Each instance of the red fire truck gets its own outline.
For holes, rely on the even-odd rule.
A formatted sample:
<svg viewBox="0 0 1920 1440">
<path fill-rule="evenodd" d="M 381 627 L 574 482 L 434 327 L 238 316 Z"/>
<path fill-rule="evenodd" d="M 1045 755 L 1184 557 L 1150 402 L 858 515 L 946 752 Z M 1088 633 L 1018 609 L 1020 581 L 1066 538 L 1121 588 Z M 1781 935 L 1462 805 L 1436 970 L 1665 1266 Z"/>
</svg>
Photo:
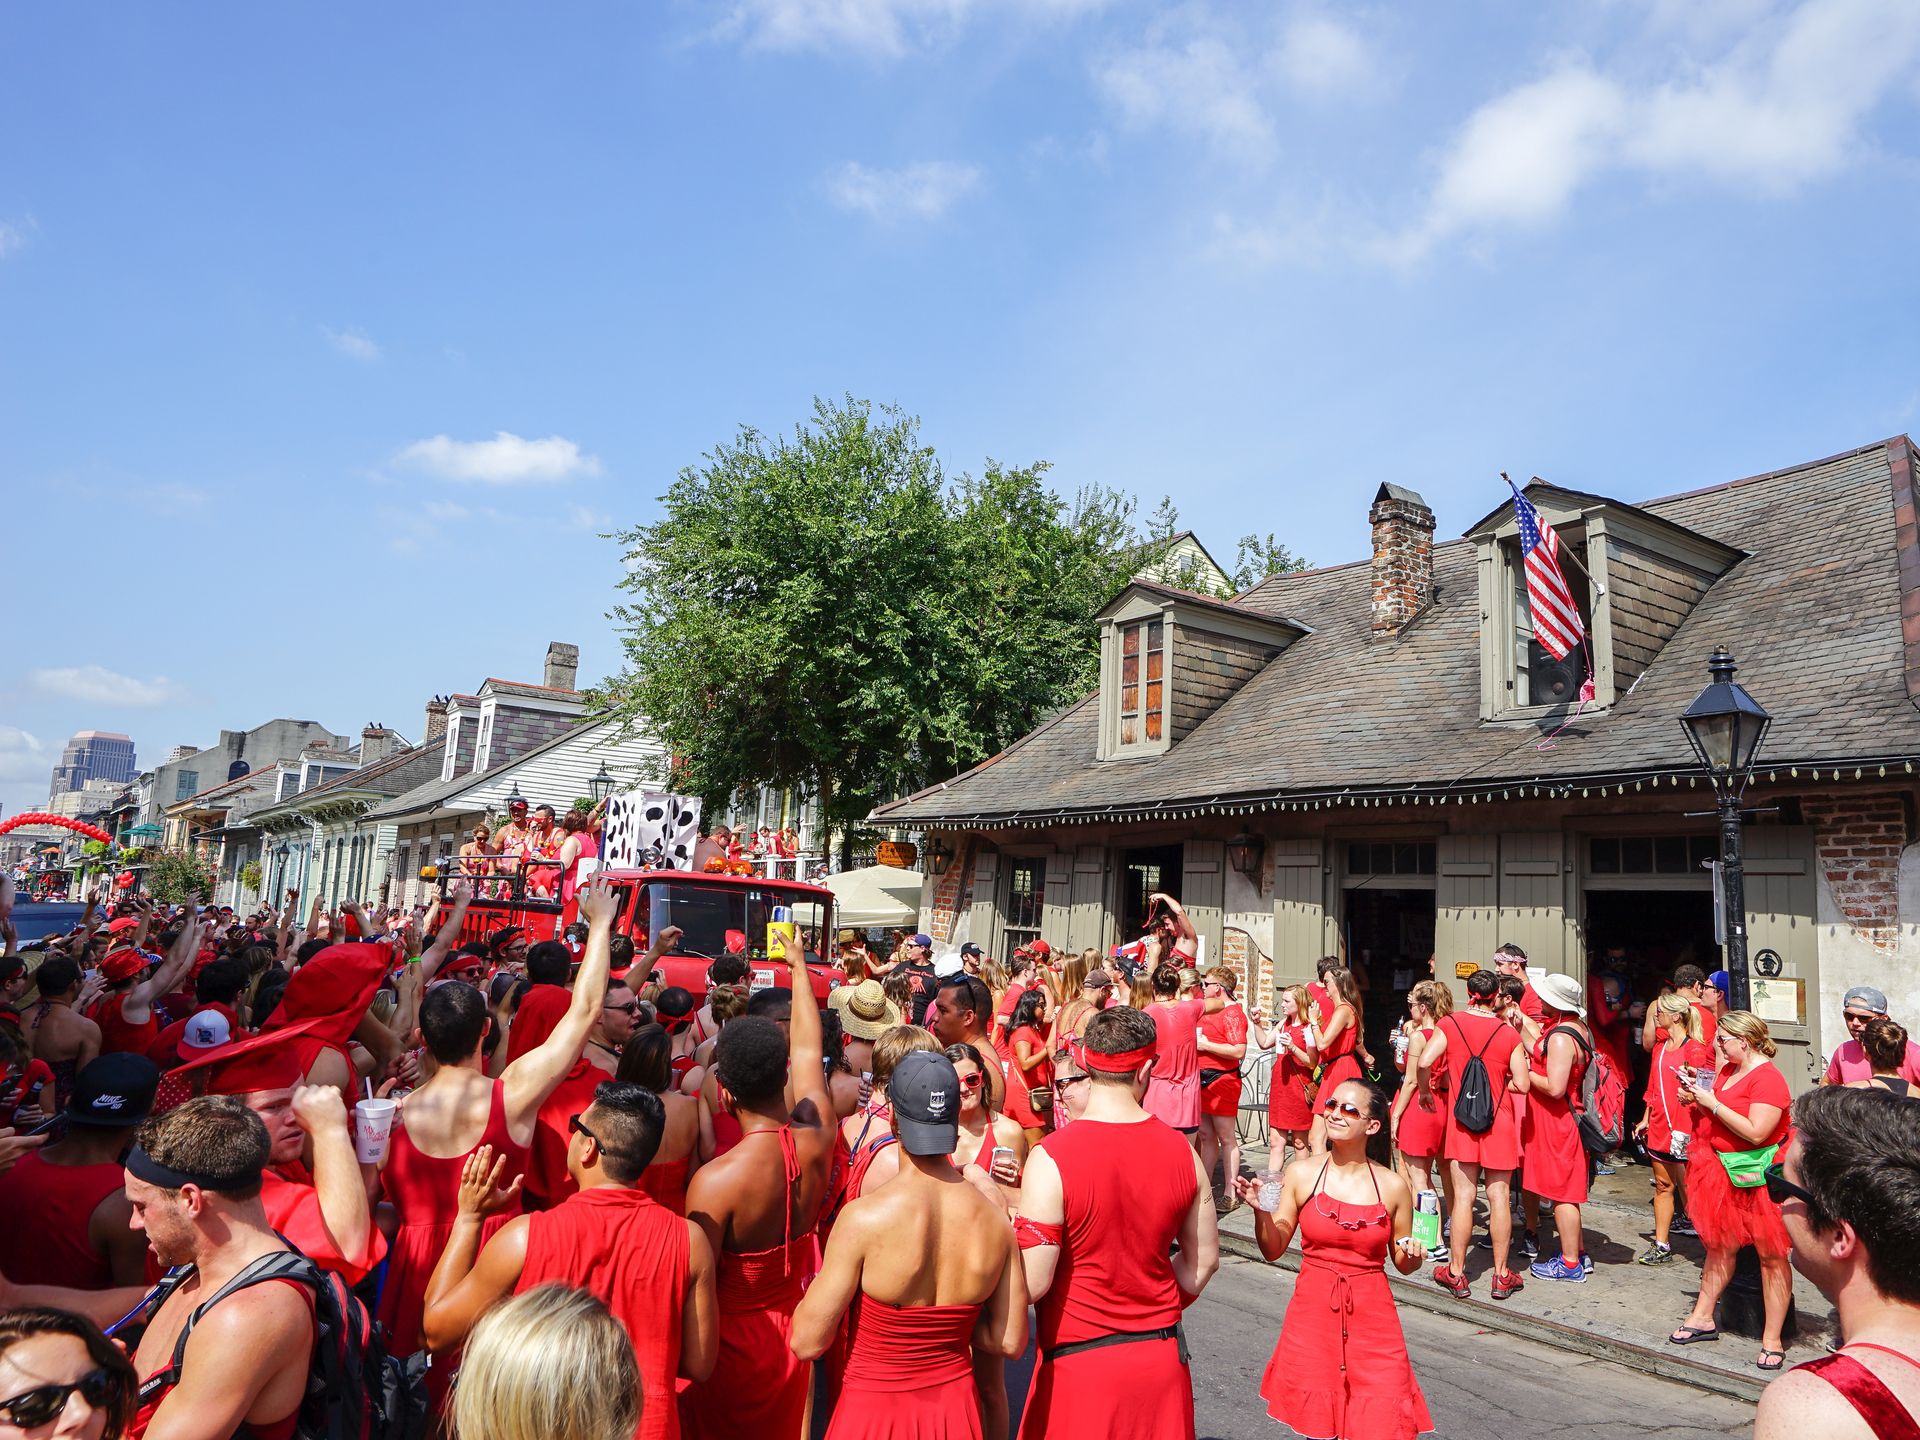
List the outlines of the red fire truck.
<svg viewBox="0 0 1920 1440">
<path fill-rule="evenodd" d="M 756 989 L 786 984 L 786 962 L 768 957 L 768 926 L 777 908 L 783 908 L 805 942 L 816 999 L 821 1002 L 841 983 L 840 973 L 823 963 L 821 945 L 832 943 L 833 892 L 818 885 L 760 877 L 659 869 L 602 870 L 621 900 L 615 930 L 632 938 L 637 955 L 646 952 L 649 935 L 673 925 L 682 932 L 676 948 L 658 962 L 665 985 L 686 987 L 697 996 L 706 994 L 708 966 L 723 954 L 736 953 L 748 959 L 749 984 Z M 460 940 L 488 940 L 503 927 L 522 926 L 533 941 L 556 938 L 577 919 L 575 903 L 527 892 L 519 876 L 477 881 L 481 891 L 470 902 Z"/>
</svg>

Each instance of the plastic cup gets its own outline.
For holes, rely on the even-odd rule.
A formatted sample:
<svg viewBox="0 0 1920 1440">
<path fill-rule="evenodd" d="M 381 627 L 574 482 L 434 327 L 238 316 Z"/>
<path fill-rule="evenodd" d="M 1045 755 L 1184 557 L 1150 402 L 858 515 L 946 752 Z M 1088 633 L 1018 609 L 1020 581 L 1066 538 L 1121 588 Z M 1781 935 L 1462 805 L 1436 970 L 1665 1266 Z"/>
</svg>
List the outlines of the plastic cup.
<svg viewBox="0 0 1920 1440">
<path fill-rule="evenodd" d="M 363 1099 L 355 1104 L 355 1142 L 357 1159 L 364 1164 L 378 1164 L 385 1158 L 395 1117 L 398 1110 L 398 1103 L 391 1099 Z"/>
<path fill-rule="evenodd" d="M 1280 1175 L 1270 1173 L 1262 1181 L 1258 1189 L 1254 1203 L 1256 1208 L 1270 1214 L 1278 1210 L 1284 1195 L 1284 1181 Z"/>
</svg>

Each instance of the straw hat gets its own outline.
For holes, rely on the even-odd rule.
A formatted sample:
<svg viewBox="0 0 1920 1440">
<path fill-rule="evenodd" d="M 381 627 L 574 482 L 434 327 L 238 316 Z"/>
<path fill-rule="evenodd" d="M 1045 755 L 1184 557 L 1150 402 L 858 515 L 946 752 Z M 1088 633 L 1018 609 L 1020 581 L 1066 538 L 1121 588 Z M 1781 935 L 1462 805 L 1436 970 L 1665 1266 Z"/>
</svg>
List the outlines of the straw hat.
<svg viewBox="0 0 1920 1440">
<path fill-rule="evenodd" d="M 868 979 L 853 987 L 841 987 L 836 993 L 846 997 L 840 1004 L 843 1032 L 850 1037 L 867 1041 L 875 1040 L 887 1030 L 904 1022 L 898 1007 L 887 998 L 880 981 Z"/>
</svg>

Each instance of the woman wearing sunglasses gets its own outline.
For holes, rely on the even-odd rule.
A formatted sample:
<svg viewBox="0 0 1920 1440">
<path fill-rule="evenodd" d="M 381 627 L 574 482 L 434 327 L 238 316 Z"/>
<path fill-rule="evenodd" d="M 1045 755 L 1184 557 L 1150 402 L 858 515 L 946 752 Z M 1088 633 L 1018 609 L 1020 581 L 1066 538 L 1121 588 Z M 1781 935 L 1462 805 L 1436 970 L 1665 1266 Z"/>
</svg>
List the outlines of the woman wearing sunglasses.
<svg viewBox="0 0 1920 1440">
<path fill-rule="evenodd" d="M 1690 1217 L 1708 1250 L 1697 1300 L 1686 1321 L 1669 1336 L 1670 1343 L 1683 1345 L 1719 1339 L 1714 1309 L 1732 1276 L 1735 1255 L 1742 1246 L 1753 1245 L 1760 1259 L 1764 1322 L 1758 1368 L 1766 1373 L 1781 1370 L 1786 1355 L 1782 1329 L 1791 1294 L 1790 1241 L 1777 1203 L 1769 1198 L 1763 1175 L 1788 1140 L 1790 1095 L 1786 1080 L 1770 1059 L 1777 1051 L 1764 1021 L 1747 1011 L 1731 1011 L 1720 1017 L 1713 1041 L 1720 1069 L 1711 1079 L 1692 1071 L 1682 1076 L 1677 1098 L 1696 1115 L 1689 1153 L 1686 1187 Z"/>
<path fill-rule="evenodd" d="M 0 1314 L 0 1440 L 53 1440 L 119 1440 L 133 1412 L 138 1378 L 125 1355 L 88 1320 L 60 1310 L 22 1309 Z"/>
<path fill-rule="evenodd" d="M 955 1067 L 960 1089 L 959 1131 L 952 1162 L 962 1170 L 972 1162 L 1001 1186 L 1009 1202 L 1017 1199 L 1020 1176 L 1030 1146 L 1024 1129 L 1016 1119 L 991 1111 L 985 1083 L 984 1058 L 976 1047 L 966 1042 L 947 1047 L 944 1052 Z"/>
<path fill-rule="evenodd" d="M 1295 1162 L 1285 1173 L 1276 1210 L 1255 1210 L 1255 1232 L 1262 1254 L 1271 1262 L 1285 1252 L 1297 1228 L 1303 1244 L 1303 1263 L 1259 1391 L 1271 1417 L 1305 1435 L 1341 1437 L 1345 1440 L 1409 1440 L 1434 1426 L 1413 1373 L 1383 1265 L 1388 1256 L 1403 1276 L 1421 1268 L 1427 1253 L 1412 1235 L 1412 1189 L 1392 1167 L 1388 1100 L 1383 1091 L 1362 1081 L 1347 1081 L 1321 1094 L 1317 1118 L 1325 1124 L 1327 1151 Z M 1257 1206 L 1260 1183 L 1242 1178 L 1235 1186 L 1242 1199 Z"/>
</svg>

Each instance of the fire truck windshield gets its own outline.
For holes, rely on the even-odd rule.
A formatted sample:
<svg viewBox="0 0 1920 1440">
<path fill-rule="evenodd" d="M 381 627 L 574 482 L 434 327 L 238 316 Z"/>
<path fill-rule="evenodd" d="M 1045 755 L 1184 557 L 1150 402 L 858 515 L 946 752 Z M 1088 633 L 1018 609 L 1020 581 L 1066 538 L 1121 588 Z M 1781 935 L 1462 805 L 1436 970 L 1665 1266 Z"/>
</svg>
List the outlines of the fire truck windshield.
<svg viewBox="0 0 1920 1440">
<path fill-rule="evenodd" d="M 823 908 L 817 900 L 776 887 L 704 884 L 691 879 L 684 881 L 656 881 L 645 884 L 634 920 L 635 930 L 649 934 L 668 926 L 677 926 L 683 931 L 677 952 L 715 958 L 730 951 L 758 961 L 767 957 L 767 927 L 776 906 L 788 906 L 808 951 L 808 960 L 818 962 Z"/>
</svg>

